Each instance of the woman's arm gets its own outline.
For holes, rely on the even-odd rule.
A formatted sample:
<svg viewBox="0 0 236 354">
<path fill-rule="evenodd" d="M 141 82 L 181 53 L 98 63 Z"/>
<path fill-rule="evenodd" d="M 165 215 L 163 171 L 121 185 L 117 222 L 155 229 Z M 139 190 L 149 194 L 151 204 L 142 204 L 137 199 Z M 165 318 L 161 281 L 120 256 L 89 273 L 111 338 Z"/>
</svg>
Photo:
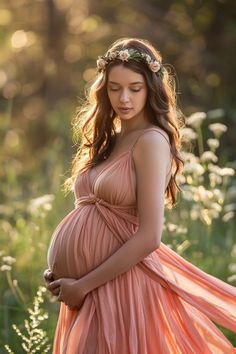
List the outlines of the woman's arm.
<svg viewBox="0 0 236 354">
<path fill-rule="evenodd" d="M 166 187 L 166 175 L 170 168 L 170 164 L 171 158 L 169 145 L 162 135 L 154 131 L 150 131 L 139 138 L 134 150 L 133 155 L 136 172 L 137 182 L 137 187 L 139 223 L 139 229 L 135 234 L 112 255 L 96 268 L 72 284 L 76 287 L 80 292 L 82 288 L 85 294 L 113 279 L 119 275 L 127 271 L 145 258 L 149 254 L 159 247 L 162 233 L 164 216 L 164 194 Z M 63 283 L 65 289 L 66 279 L 60 279 L 53 282 L 51 289 Z M 67 297 L 66 302 L 71 303 L 66 294 L 61 293 L 60 298 L 63 302 Z M 76 291 L 70 291 L 71 295 Z"/>
</svg>

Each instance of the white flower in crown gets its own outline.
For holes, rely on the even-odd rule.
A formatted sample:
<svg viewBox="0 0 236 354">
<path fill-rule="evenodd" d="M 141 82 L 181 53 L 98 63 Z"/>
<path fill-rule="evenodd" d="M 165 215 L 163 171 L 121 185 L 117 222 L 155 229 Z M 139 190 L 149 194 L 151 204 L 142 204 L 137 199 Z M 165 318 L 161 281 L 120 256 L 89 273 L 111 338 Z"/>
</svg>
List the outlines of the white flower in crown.
<svg viewBox="0 0 236 354">
<path fill-rule="evenodd" d="M 153 61 L 150 63 L 149 64 L 150 69 L 154 72 L 158 72 L 160 70 L 161 66 L 161 65 L 158 61 L 154 60 L 156 61 Z"/>
<path fill-rule="evenodd" d="M 97 61 L 97 65 L 98 69 L 104 70 L 106 66 L 107 62 L 102 58 L 99 58 Z"/>
<path fill-rule="evenodd" d="M 117 53 L 115 52 L 111 52 L 110 51 L 109 56 L 111 59 L 115 59 L 117 55 Z"/>
<path fill-rule="evenodd" d="M 121 59 L 123 61 L 128 61 L 128 60 L 130 56 L 129 51 L 126 49 L 119 52 L 119 59 Z"/>
</svg>

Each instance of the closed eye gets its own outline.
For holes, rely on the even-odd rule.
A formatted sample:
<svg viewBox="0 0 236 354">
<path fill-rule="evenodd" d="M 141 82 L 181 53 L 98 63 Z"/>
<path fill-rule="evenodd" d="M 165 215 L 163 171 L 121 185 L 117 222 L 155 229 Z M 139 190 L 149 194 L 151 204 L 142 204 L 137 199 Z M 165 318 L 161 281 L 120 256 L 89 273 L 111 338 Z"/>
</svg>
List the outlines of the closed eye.
<svg viewBox="0 0 236 354">
<path fill-rule="evenodd" d="M 141 91 L 141 89 L 131 89 L 132 92 L 137 92 Z M 110 91 L 116 92 L 114 91 L 119 91 L 119 89 L 110 88 Z"/>
</svg>

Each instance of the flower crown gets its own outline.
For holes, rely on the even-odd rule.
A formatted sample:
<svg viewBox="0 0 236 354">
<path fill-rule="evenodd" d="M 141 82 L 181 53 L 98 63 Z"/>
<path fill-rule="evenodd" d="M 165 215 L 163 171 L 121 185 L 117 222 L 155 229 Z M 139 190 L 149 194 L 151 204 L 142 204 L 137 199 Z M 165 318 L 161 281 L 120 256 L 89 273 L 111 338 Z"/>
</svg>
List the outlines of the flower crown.
<svg viewBox="0 0 236 354">
<path fill-rule="evenodd" d="M 162 79 L 163 77 L 163 73 L 164 69 L 163 66 L 160 61 L 156 60 L 157 59 L 153 60 L 150 55 L 145 53 L 141 53 L 138 51 L 134 49 L 130 48 L 130 49 L 119 50 L 113 51 L 108 51 L 106 55 L 102 56 L 99 56 L 97 62 L 97 67 L 99 72 L 104 72 L 108 63 L 116 59 L 119 59 L 124 62 L 128 62 L 130 59 L 138 62 L 142 62 L 146 63 L 151 71 L 157 73 Z"/>
</svg>

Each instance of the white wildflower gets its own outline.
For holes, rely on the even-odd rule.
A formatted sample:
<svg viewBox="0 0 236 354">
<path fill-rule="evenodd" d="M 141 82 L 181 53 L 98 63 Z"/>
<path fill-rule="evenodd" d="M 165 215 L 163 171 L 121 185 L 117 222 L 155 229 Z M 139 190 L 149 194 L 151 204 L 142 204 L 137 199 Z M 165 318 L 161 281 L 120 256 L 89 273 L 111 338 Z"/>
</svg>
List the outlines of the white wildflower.
<svg viewBox="0 0 236 354">
<path fill-rule="evenodd" d="M 194 163 L 196 163 L 200 161 L 200 159 L 192 153 L 187 152 L 183 151 L 182 150 L 182 155 L 183 159 L 187 162 L 188 161 Z"/>
<path fill-rule="evenodd" d="M 230 272 L 232 272 L 236 273 L 236 263 L 230 263 L 228 269 L 229 267 Z"/>
<path fill-rule="evenodd" d="M 216 211 L 219 212 L 221 212 L 222 208 L 223 207 L 219 204 L 215 202 L 211 203 L 211 208 Z"/>
<path fill-rule="evenodd" d="M 200 185 L 196 189 L 196 193 L 194 195 L 194 200 L 197 201 L 201 201 L 206 203 L 211 199 L 212 199 L 213 194 L 212 191 L 207 190 L 205 187 Z"/>
<path fill-rule="evenodd" d="M 186 227 L 179 225 L 177 229 L 176 230 L 176 234 L 187 234 L 188 230 Z"/>
<path fill-rule="evenodd" d="M 2 257 L 3 264 L 4 263 L 8 263 L 6 264 L 11 265 L 16 262 L 16 259 L 10 256 L 6 256 Z"/>
<path fill-rule="evenodd" d="M 223 134 L 223 133 L 227 131 L 227 126 L 221 123 L 213 123 L 208 126 L 209 130 L 211 130 L 217 139 L 218 138 Z"/>
<path fill-rule="evenodd" d="M 211 138 L 209 138 L 208 140 L 207 138 L 207 143 L 211 150 L 212 149 L 214 152 L 219 146 L 219 140 Z"/>
<path fill-rule="evenodd" d="M 200 209 L 199 205 L 194 205 L 190 211 L 190 216 L 191 220 L 196 220 L 200 218 Z"/>
<path fill-rule="evenodd" d="M 205 112 L 196 112 L 194 113 L 187 118 L 186 119 L 186 123 L 191 126 L 195 128 L 201 127 L 199 126 L 201 125 L 203 120 L 206 119 L 207 116 Z"/>
<path fill-rule="evenodd" d="M 193 194 L 191 190 L 183 190 L 182 195 L 183 199 L 184 199 L 188 201 L 194 200 L 193 199 Z"/>
<path fill-rule="evenodd" d="M 180 133 L 181 137 L 186 138 L 190 140 L 193 140 L 197 138 L 197 134 L 195 133 L 193 129 L 189 128 L 185 128 L 187 127 L 183 128 L 180 131 Z"/>
<path fill-rule="evenodd" d="M 167 226 L 167 228 L 169 232 L 173 232 L 177 229 L 178 225 L 172 223 L 168 223 Z"/>
<path fill-rule="evenodd" d="M 211 215 L 209 214 L 209 210 L 205 208 L 201 210 L 201 218 L 207 225 L 211 225 L 212 223 L 212 218 L 210 217 Z"/>
<path fill-rule="evenodd" d="M 211 161 L 216 162 L 218 161 L 218 157 L 211 151 L 205 151 L 201 156 L 200 158 L 202 162 L 204 162 Z"/>
<path fill-rule="evenodd" d="M 210 173 L 209 174 L 210 183 L 211 187 L 215 187 L 217 184 L 221 184 L 222 180 L 222 177 L 215 173 L 212 172 Z"/>
<path fill-rule="evenodd" d="M 4 264 L 4 266 L 3 264 L 0 268 L 0 271 L 9 271 L 13 268 L 9 265 Z"/>
<path fill-rule="evenodd" d="M 232 248 L 231 253 L 232 258 L 233 257 L 236 257 L 236 243 L 235 243 Z"/>
<path fill-rule="evenodd" d="M 220 175 L 223 176 L 234 176 L 235 174 L 235 170 L 233 168 L 229 168 L 225 167 L 226 168 L 222 168 L 220 171 Z"/>
<path fill-rule="evenodd" d="M 177 248 L 177 252 L 178 254 L 182 254 L 191 244 L 189 240 L 187 240 L 187 239 L 183 241 L 182 244 L 178 245 Z"/>
<path fill-rule="evenodd" d="M 208 216 L 212 219 L 217 219 L 219 216 L 219 211 L 215 209 L 208 209 Z"/>
<path fill-rule="evenodd" d="M 205 170 L 204 169 L 199 163 L 196 163 L 186 162 L 184 166 L 183 172 L 186 173 L 193 173 L 191 174 L 199 175 L 199 176 L 203 174 Z"/>
<path fill-rule="evenodd" d="M 213 198 L 217 200 L 218 203 L 222 204 L 224 200 L 224 195 L 222 191 L 217 188 L 214 188 L 213 190 L 212 188 Z"/>
<path fill-rule="evenodd" d="M 212 192 L 209 190 L 202 190 L 197 192 L 199 193 L 194 195 L 194 199 L 195 201 L 199 201 L 203 203 L 207 206 L 209 206 L 211 203 L 213 196 Z"/>
<path fill-rule="evenodd" d="M 220 172 L 221 168 L 219 166 L 215 165 L 214 165 L 211 163 L 208 164 L 208 169 L 209 171 L 214 173 L 220 175 Z"/>
<path fill-rule="evenodd" d="M 193 177 L 191 175 L 187 175 L 186 179 L 186 183 L 189 185 L 192 185 L 194 181 Z"/>
<path fill-rule="evenodd" d="M 235 217 L 235 213 L 233 211 L 229 211 L 231 212 L 228 212 L 225 214 L 224 215 L 222 218 L 223 223 L 224 222 L 227 222 Z"/>
<path fill-rule="evenodd" d="M 29 204 L 28 209 L 32 214 L 35 213 L 37 213 L 40 208 L 44 210 L 48 211 L 52 209 L 52 202 L 54 199 L 55 198 L 54 195 L 48 194 L 45 195 L 31 200 Z"/>
<path fill-rule="evenodd" d="M 228 282 L 232 282 L 236 281 L 236 273 L 235 275 L 229 276 L 227 279 Z"/>
</svg>

